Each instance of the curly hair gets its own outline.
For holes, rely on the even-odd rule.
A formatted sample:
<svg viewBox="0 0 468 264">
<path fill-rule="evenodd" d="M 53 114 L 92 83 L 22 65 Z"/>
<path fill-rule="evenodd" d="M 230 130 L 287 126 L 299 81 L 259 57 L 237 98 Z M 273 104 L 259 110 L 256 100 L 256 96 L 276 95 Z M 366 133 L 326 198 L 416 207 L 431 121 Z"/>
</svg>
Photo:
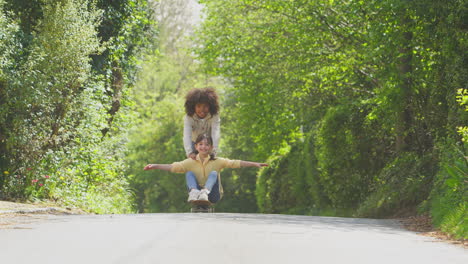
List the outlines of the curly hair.
<svg viewBox="0 0 468 264">
<path fill-rule="evenodd" d="M 218 114 L 219 110 L 218 96 L 214 88 L 209 87 L 200 89 L 198 88 L 191 89 L 186 96 L 185 107 L 186 114 L 189 116 L 193 116 L 195 113 L 195 106 L 200 103 L 204 103 L 209 105 L 209 110 L 211 115 L 215 115 Z"/>
</svg>

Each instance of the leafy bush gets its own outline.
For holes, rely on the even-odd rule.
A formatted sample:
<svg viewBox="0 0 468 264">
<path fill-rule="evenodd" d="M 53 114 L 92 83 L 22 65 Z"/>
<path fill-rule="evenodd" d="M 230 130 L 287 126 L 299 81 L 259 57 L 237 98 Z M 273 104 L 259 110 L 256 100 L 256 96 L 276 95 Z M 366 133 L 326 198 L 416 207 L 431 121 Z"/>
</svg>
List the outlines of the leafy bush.
<svg viewBox="0 0 468 264">
<path fill-rule="evenodd" d="M 464 111 L 467 112 L 468 112 L 468 89 L 459 89 L 458 91 L 457 100 L 460 104 L 460 105 L 464 106 Z M 468 126 L 459 126 L 458 129 L 459 134 L 462 136 L 462 141 L 467 142 L 468 142 Z"/>
<path fill-rule="evenodd" d="M 4 10 L 4 0 L 0 0 L 0 82 L 5 78 L 4 73 L 5 69 L 13 66 L 13 60 L 12 56 L 19 47 L 19 44 L 15 35 L 18 33 L 19 29 L 17 22 L 10 18 L 13 14 L 10 14 Z"/>
<path fill-rule="evenodd" d="M 416 213 L 417 206 L 426 200 L 432 187 L 432 182 L 434 175 L 437 162 L 433 159 L 432 155 L 420 156 L 414 153 L 403 153 L 385 166 L 376 177 L 376 184 L 372 192 L 360 205 L 356 212 L 356 216 L 363 217 L 382 217 L 395 216 L 399 214 Z"/>
<path fill-rule="evenodd" d="M 58 1 L 47 0 L 26 2 L 10 1 L 8 7 L 21 18 L 19 32 L 21 44 L 14 48 L 14 23 L 7 19 L 2 11 L 0 18 L 0 51 L 7 50 L 0 57 L 1 64 L 0 69 L 0 164 L 3 178 L 0 184 L 0 197 L 4 199 L 50 199 L 60 203 L 100 213 L 113 213 L 132 212 L 134 198 L 125 175 L 126 132 L 133 117 L 130 113 L 131 102 L 127 96 L 134 76 L 137 53 L 147 44 L 148 37 L 142 32 L 148 32 L 150 23 L 147 18 L 147 1 L 138 1 L 141 5 L 132 0 L 113 1 L 112 7 L 107 1 L 69 0 Z M 97 5 L 110 9 L 118 7 L 119 12 L 104 13 Z M 101 63 L 91 64 L 91 56 L 101 56 Z M 103 13 L 106 21 L 111 20 L 117 23 L 102 25 Z M 9 36 L 9 41 L 3 42 L 2 35 Z M 106 36 L 106 44 L 102 44 L 102 36 Z"/>
<path fill-rule="evenodd" d="M 466 150 L 468 143 L 458 146 L 449 141 L 446 145 L 441 147 L 441 156 L 442 154 L 441 166 L 435 177 L 434 187 L 431 193 L 430 202 L 430 211 L 433 220 L 433 224 L 438 227 L 443 231 L 451 234 L 458 238 L 468 239 L 468 234 L 467 193 L 468 165 L 466 158 L 467 154 Z"/>
<path fill-rule="evenodd" d="M 340 105 L 329 109 L 322 121 L 317 133 L 316 146 L 315 152 L 317 157 L 319 174 L 321 184 L 323 184 L 324 192 L 331 202 L 331 205 L 336 208 L 355 208 L 359 202 L 363 200 L 369 193 L 374 180 L 373 177 L 383 165 L 386 159 L 385 148 L 387 143 L 382 139 L 385 132 L 377 130 L 378 124 L 372 121 L 366 119 L 366 106 Z"/>
<path fill-rule="evenodd" d="M 8 71 L 14 68 L 15 63 L 13 55 L 18 50 L 20 46 L 16 37 L 17 32 L 19 31 L 19 27 L 16 22 L 9 18 L 9 14 L 4 9 L 4 0 L 0 0 L 0 171 L 0 197 L 1 195 L 1 190 L 5 180 L 9 175 L 7 170 L 9 162 L 9 159 L 7 155 L 7 146 L 6 141 L 8 130 L 4 124 L 7 124 L 9 120 L 9 116 L 8 107 L 6 107 L 8 100 Z M 3 171 L 7 171 L 6 175 Z"/>
<path fill-rule="evenodd" d="M 256 193 L 257 203 L 261 212 L 270 213 L 309 214 L 326 214 L 330 215 L 330 202 L 323 191 L 323 186 L 320 181 L 315 154 L 314 142 L 315 138 L 313 133 L 309 133 L 304 139 L 305 143 L 300 140 L 295 143 L 291 146 L 285 146 L 277 154 L 272 156 L 268 161 L 269 166 L 263 169 L 258 173 Z M 340 214 L 335 211 L 332 215 Z"/>
<path fill-rule="evenodd" d="M 296 205 L 290 199 L 294 199 L 294 195 L 291 191 L 291 185 L 292 181 L 291 176 L 288 172 L 289 166 L 288 162 L 289 162 L 288 156 L 291 151 L 291 146 L 284 146 L 277 155 L 273 156 L 266 162 L 270 165 L 262 169 L 259 173 L 257 180 L 257 185 L 256 192 L 257 202 L 260 212 L 265 213 L 286 213 L 288 209 Z"/>
<path fill-rule="evenodd" d="M 34 192 L 21 194 L 21 188 L 26 188 L 27 184 L 34 180 L 28 171 L 35 170 L 38 174 L 47 175 L 51 172 L 37 170 L 41 168 L 46 170 L 45 165 L 41 165 L 45 154 L 65 146 L 72 140 L 81 121 L 80 117 L 87 114 L 80 107 L 83 101 L 89 102 L 92 98 L 81 97 L 82 89 L 90 79 L 90 72 L 89 55 L 96 52 L 100 48 L 95 28 L 100 13 L 92 9 L 88 11 L 87 2 L 79 2 L 70 0 L 62 2 L 46 1 L 43 8 L 44 17 L 38 27 L 28 51 L 28 55 L 23 64 L 17 67 L 18 71 L 10 71 L 7 77 L 5 100 L 1 106 L 3 117 L 12 121 L 1 125 L 4 132 L 5 154 L 8 164 L 3 168 L 24 179 L 24 185 L 14 185 L 17 190 L 12 189 L 12 185 L 4 191 L 4 196 L 25 197 Z M 73 107 L 73 103 L 77 103 L 77 107 Z"/>
<path fill-rule="evenodd" d="M 143 171 L 143 167 L 147 164 L 152 163 L 170 163 L 185 159 L 185 155 L 182 142 L 183 108 L 182 97 L 169 96 L 163 100 L 158 102 L 156 106 L 152 105 L 149 108 L 139 109 L 140 112 L 149 115 L 140 119 L 142 123 L 136 125 L 129 135 L 130 142 L 129 147 L 130 152 L 127 157 L 127 163 L 129 167 L 127 171 L 129 175 L 132 188 L 135 192 L 139 212 L 174 212 L 187 210 L 186 198 L 185 176 L 182 174 L 176 174 L 159 170 Z"/>
<path fill-rule="evenodd" d="M 253 139 L 238 136 L 245 133 L 244 127 L 239 124 L 239 109 L 237 106 L 238 100 L 230 94 L 229 89 L 223 89 L 222 84 L 217 84 L 217 91 L 225 95 L 221 97 L 222 107 L 222 138 L 220 144 L 220 151 L 219 155 L 230 159 L 253 160 L 263 160 L 263 157 L 255 157 L 255 152 L 251 146 L 254 144 Z M 240 169 L 226 169 L 220 174 L 224 192 L 222 202 L 218 203 L 216 210 L 222 212 L 253 213 L 258 212 L 258 208 L 255 195 L 256 189 L 257 176 L 259 171 L 257 168 L 244 168 Z"/>
<path fill-rule="evenodd" d="M 133 211 L 133 195 L 129 189 L 127 180 L 123 173 L 125 169 L 124 158 L 126 140 L 124 134 L 116 135 L 102 139 L 101 131 L 91 124 L 101 124 L 103 128 L 106 123 L 106 111 L 102 104 L 92 99 L 98 91 L 93 90 L 102 86 L 98 85 L 87 89 L 73 100 L 73 105 L 80 105 L 83 112 L 79 114 L 81 121 L 77 127 L 72 139 L 65 145 L 58 148 L 47 150 L 36 162 L 31 162 L 11 173 L 4 187 L 4 198 L 50 199 L 65 205 L 79 207 L 85 210 L 101 213 L 121 213 Z"/>
</svg>

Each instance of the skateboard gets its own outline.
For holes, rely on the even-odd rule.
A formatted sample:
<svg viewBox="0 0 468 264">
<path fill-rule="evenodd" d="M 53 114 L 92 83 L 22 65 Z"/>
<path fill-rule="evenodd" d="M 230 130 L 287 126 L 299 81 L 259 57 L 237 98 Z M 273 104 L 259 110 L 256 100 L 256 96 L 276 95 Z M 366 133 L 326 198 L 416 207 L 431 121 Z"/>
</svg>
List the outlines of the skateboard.
<svg viewBox="0 0 468 264">
<path fill-rule="evenodd" d="M 198 200 L 194 201 L 192 201 L 190 202 L 191 206 L 191 213 L 203 212 L 204 213 L 212 213 L 214 212 L 214 208 L 212 203 L 208 201 Z"/>
</svg>

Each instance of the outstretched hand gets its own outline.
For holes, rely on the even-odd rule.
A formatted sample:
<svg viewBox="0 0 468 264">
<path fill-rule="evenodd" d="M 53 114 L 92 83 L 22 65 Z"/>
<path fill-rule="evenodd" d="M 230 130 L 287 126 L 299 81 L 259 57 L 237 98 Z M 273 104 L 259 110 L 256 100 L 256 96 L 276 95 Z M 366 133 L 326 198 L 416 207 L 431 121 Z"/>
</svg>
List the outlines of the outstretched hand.
<svg viewBox="0 0 468 264">
<path fill-rule="evenodd" d="M 267 163 L 254 162 L 248 161 L 241 161 L 241 167 L 255 167 L 259 168 L 269 166 Z"/>
<path fill-rule="evenodd" d="M 145 170 L 159 169 L 160 170 L 171 171 L 172 167 L 172 165 L 170 164 L 149 164 L 145 166 L 144 169 Z"/>
</svg>

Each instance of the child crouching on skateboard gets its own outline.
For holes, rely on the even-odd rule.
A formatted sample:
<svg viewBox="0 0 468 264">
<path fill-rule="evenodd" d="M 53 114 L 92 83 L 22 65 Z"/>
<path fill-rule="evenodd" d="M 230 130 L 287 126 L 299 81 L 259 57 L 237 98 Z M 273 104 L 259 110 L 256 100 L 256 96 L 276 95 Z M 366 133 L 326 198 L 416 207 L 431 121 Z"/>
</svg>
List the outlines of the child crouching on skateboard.
<svg viewBox="0 0 468 264">
<path fill-rule="evenodd" d="M 211 137 L 205 134 L 200 134 L 195 141 L 195 147 L 197 154 L 195 159 L 189 158 L 179 162 L 175 162 L 171 164 L 149 164 L 144 167 L 144 170 L 159 169 L 169 171 L 176 173 L 186 173 L 186 182 L 189 193 L 188 202 L 199 200 L 215 203 L 221 199 L 222 187 L 220 181 L 219 172 L 224 168 L 257 167 L 269 166 L 265 163 L 262 163 L 238 160 L 231 160 L 217 157 L 216 159 L 212 153 L 213 147 L 213 141 Z"/>
</svg>

